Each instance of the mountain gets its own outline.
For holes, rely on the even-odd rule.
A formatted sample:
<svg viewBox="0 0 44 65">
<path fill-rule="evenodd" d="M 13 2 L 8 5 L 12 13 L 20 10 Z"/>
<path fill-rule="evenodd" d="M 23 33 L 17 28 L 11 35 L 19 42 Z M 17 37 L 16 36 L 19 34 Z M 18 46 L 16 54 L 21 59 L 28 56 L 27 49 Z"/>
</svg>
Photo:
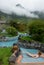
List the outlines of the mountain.
<svg viewBox="0 0 44 65">
<path fill-rule="evenodd" d="M 30 13 L 32 13 L 39 16 L 39 18 L 44 19 L 44 12 L 40 11 L 42 12 L 38 11 L 33 11 Z"/>
<path fill-rule="evenodd" d="M 5 12 L 0 11 L 0 19 L 10 19 L 21 18 L 19 19 L 26 18 L 24 19 L 28 18 L 26 19 L 31 18 L 33 17 L 28 17 L 24 15 L 17 15 L 17 14 L 12 12 L 11 14 L 3 13 Z M 44 12 L 36 11 L 32 11 L 29 13 L 36 15 L 41 19 L 44 19 Z M 18 7 L 22 7 L 23 8 L 20 4 L 15 5 Z"/>
<path fill-rule="evenodd" d="M 11 14 L 3 13 L 5 12 L 0 11 L 0 19 L 3 19 L 1 20 L 6 19 L 7 20 L 8 19 L 12 19 L 21 18 L 19 19 L 25 18 L 25 19 L 30 17 L 26 17 L 25 15 L 21 16 L 23 15 L 18 15 L 12 12 Z"/>
<path fill-rule="evenodd" d="M 19 7 L 25 9 L 21 4 L 16 4 L 16 7 Z"/>
<path fill-rule="evenodd" d="M 38 18 L 38 15 L 36 15 L 32 13 L 31 14 L 29 10 L 28 10 L 20 4 L 19 3 L 15 5 L 14 9 L 9 10 L 5 10 L 5 9 L 0 11 L 0 16 L 2 13 L 5 17 L 8 17 L 9 14 L 9 17 L 16 18 L 14 17 L 18 17 L 22 18 L 20 17 L 32 18 Z M 6 15 L 7 15 L 8 16 L 6 16 Z"/>
</svg>

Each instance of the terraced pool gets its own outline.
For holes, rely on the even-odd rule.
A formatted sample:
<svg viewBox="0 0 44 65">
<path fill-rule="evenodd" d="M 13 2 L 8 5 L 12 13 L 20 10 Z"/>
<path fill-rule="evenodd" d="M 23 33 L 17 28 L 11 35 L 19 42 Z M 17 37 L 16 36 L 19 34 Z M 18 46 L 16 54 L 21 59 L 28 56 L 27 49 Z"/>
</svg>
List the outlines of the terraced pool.
<svg viewBox="0 0 44 65">
<path fill-rule="evenodd" d="M 26 55 L 26 52 L 34 53 L 34 54 L 38 52 L 38 50 L 34 49 L 27 49 L 21 48 L 22 53 L 23 57 L 22 62 L 44 62 L 44 58 L 33 58 Z M 13 41 L 1 42 L 0 43 L 0 47 L 4 47 L 5 46 L 9 47 L 13 45 L 13 43 L 17 43 L 18 42 L 18 38 L 17 38 Z"/>
<path fill-rule="evenodd" d="M 22 62 L 44 62 L 44 58 L 33 58 L 26 55 L 26 52 L 29 52 L 34 54 L 38 52 L 38 50 L 34 49 L 27 49 L 21 48 L 22 53 L 23 57 Z"/>
</svg>

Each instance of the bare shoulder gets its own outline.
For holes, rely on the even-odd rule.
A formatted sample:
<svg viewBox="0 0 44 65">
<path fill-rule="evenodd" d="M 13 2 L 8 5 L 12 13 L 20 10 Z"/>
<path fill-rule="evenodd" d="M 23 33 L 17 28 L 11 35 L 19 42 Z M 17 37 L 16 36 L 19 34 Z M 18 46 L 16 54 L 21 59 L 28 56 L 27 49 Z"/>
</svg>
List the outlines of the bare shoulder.
<svg viewBox="0 0 44 65">
<path fill-rule="evenodd" d="M 42 52 L 41 57 L 44 58 L 44 53 L 43 54 Z"/>
<path fill-rule="evenodd" d="M 19 58 L 23 58 L 23 56 L 21 55 L 19 55 Z"/>
</svg>

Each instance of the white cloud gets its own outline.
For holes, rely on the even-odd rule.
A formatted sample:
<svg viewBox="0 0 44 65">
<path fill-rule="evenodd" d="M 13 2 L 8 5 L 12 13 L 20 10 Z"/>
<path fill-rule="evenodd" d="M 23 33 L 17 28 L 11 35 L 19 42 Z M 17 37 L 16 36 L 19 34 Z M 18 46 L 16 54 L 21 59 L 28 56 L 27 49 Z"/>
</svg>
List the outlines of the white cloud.
<svg viewBox="0 0 44 65">
<path fill-rule="evenodd" d="M 28 12 L 28 10 L 31 11 L 37 10 L 42 11 L 44 11 L 44 0 L 0 0 L 0 10 L 4 10 L 2 11 L 9 13 L 14 12 L 18 14 L 23 15 L 23 14 L 29 16 L 35 17 L 35 15 L 32 14 Z M 19 7 L 16 7 L 16 4 L 21 4 L 25 9 L 25 10 Z M 36 16 L 36 17 L 37 17 L 38 16 Z"/>
</svg>

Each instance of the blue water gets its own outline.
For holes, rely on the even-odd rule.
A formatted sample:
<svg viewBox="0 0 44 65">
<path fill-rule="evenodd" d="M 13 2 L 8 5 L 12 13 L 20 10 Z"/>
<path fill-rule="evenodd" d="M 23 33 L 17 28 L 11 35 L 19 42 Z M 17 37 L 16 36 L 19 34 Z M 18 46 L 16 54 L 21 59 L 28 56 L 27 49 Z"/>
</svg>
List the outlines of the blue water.
<svg viewBox="0 0 44 65">
<path fill-rule="evenodd" d="M 23 56 L 22 62 L 44 62 L 44 58 L 36 58 L 38 59 L 30 57 L 26 55 L 26 52 L 29 52 L 34 54 L 38 52 L 38 50 L 34 49 L 28 49 L 20 48 Z M 13 45 L 13 43 L 17 43 L 18 41 L 18 37 L 16 37 L 15 40 L 11 41 L 4 42 L 0 42 L 0 47 L 6 46 L 9 47 Z"/>
<path fill-rule="evenodd" d="M 5 47 L 3 46 L 10 47 L 13 45 L 13 44 L 18 42 L 18 36 L 14 37 L 16 38 L 11 38 L 10 41 L 8 41 L 2 42 L 4 41 L 0 42 L 0 47 Z"/>
<path fill-rule="evenodd" d="M 5 42 L 0 42 L 0 47 L 7 47 L 5 46 L 10 47 L 14 44 L 12 43 L 17 43 L 17 40 L 13 41 L 11 41 Z"/>
<path fill-rule="evenodd" d="M 44 62 L 44 58 L 33 58 L 26 55 L 26 52 L 29 52 L 34 54 L 38 52 L 38 50 L 34 49 L 27 49 L 21 48 L 22 53 L 23 57 L 22 62 Z"/>
</svg>

